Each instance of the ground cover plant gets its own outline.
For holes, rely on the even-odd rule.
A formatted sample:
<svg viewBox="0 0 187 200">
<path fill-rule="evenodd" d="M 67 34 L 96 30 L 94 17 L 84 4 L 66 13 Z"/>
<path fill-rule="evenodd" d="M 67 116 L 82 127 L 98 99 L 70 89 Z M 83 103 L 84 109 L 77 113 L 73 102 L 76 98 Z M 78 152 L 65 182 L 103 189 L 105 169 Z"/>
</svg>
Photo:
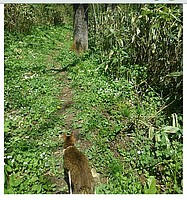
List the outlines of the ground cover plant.
<svg viewBox="0 0 187 200">
<path fill-rule="evenodd" d="M 19 39 L 19 37 L 10 35 L 5 36 L 9 42 L 6 43 L 5 54 L 5 131 L 5 193 L 48 193 L 54 191 L 55 183 L 50 183 L 46 174 L 54 174 L 58 175 L 58 169 L 61 162 L 54 159 L 53 152 L 60 144 L 58 138 L 59 132 L 63 123 L 64 116 L 56 115 L 62 103 L 58 97 L 60 92 L 64 86 L 64 82 L 62 82 L 59 75 L 54 76 L 54 73 L 48 69 L 53 68 L 55 60 L 55 50 L 64 45 L 67 29 L 61 29 L 56 31 L 53 27 L 45 32 L 43 29 L 35 29 L 33 34 L 28 36 L 23 39 Z M 63 30 L 63 35 L 58 33 Z"/>
<path fill-rule="evenodd" d="M 102 174 L 103 178 L 106 182 L 98 186 L 97 191 L 99 193 L 167 193 L 182 193 L 182 176 L 181 172 L 182 168 L 182 137 L 181 118 L 174 114 L 165 121 L 162 110 L 164 103 L 157 93 L 150 88 L 146 92 L 144 97 L 140 99 L 134 84 L 122 79 L 115 81 L 108 81 L 105 76 L 98 73 L 97 67 L 89 62 L 85 61 L 78 68 L 74 68 L 71 77 L 74 80 L 73 85 L 76 89 L 75 97 L 79 111 L 76 120 L 82 123 L 76 125 L 81 128 L 81 135 L 91 141 L 92 145 L 88 152 L 88 154 L 98 172 Z"/>
<path fill-rule="evenodd" d="M 128 54 L 132 53 L 132 46 L 124 50 L 120 45 L 124 45 L 119 31 L 114 40 L 115 31 L 111 33 L 111 27 L 104 32 L 100 32 L 98 20 L 96 24 L 98 28 L 94 35 L 90 31 L 90 51 L 79 55 L 70 50 L 73 32 L 72 26 L 63 24 L 59 26 L 39 26 L 36 18 L 36 24 L 26 34 L 22 33 L 21 22 L 18 32 L 6 30 L 5 35 L 4 118 L 4 193 L 9 194 L 36 194 L 67 193 L 68 189 L 63 179 L 62 154 L 62 141 L 58 136 L 64 133 L 69 134 L 73 131 L 77 137 L 77 148 L 83 151 L 88 158 L 91 166 L 96 172 L 97 177 L 96 184 L 96 194 L 136 194 L 183 193 L 183 129 L 182 124 L 183 120 L 181 100 L 182 94 L 180 89 L 182 84 L 180 67 L 168 69 L 170 76 L 163 74 L 164 80 L 161 84 L 161 88 L 149 83 L 150 73 L 145 62 L 132 64 L 129 55 L 126 60 L 120 56 L 128 50 Z M 165 16 L 161 11 L 170 10 L 170 15 L 167 15 L 167 22 L 177 22 L 181 26 L 180 14 L 177 6 L 169 7 L 160 6 L 131 7 L 131 17 L 134 11 L 141 12 L 145 23 L 148 27 L 147 15 L 155 24 L 162 23 Z M 177 40 L 178 53 L 180 52 L 181 38 L 179 25 L 175 24 L 168 35 L 174 38 L 170 40 L 172 47 Z M 94 9 L 97 14 L 94 19 L 110 19 L 110 9 L 102 11 L 101 7 L 95 5 Z M 110 46 L 111 53 L 107 59 L 106 46 L 97 46 L 99 33 L 106 37 L 105 43 Z M 175 82 L 178 86 L 164 97 L 163 93 L 170 83 L 173 89 Z M 132 24 L 136 33 L 138 25 L 143 31 L 144 27 L 136 17 L 137 23 Z M 122 11 L 126 12 L 127 7 L 120 6 L 121 12 L 116 12 L 114 18 L 118 20 Z M 139 48 L 138 43 L 143 41 L 133 40 L 133 45 Z M 126 23 L 130 25 L 131 20 L 125 14 Z M 163 14 L 154 18 L 156 10 Z M 29 9 L 32 7 L 24 5 L 23 9 Z M 180 63 L 181 53 L 177 59 L 177 63 Z M 156 59 L 152 54 L 151 60 Z M 166 53 L 169 59 L 169 55 L 166 48 Z M 133 37 L 139 37 L 139 33 Z M 121 32 L 124 27 L 120 27 Z"/>
</svg>

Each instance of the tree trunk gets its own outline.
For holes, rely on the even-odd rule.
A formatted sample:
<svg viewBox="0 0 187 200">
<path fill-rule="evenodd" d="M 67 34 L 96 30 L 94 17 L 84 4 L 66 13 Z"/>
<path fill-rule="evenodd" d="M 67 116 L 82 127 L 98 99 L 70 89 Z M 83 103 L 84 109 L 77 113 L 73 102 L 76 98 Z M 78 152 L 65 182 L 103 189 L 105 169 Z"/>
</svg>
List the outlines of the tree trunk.
<svg viewBox="0 0 187 200">
<path fill-rule="evenodd" d="M 78 53 L 84 52 L 88 50 L 88 4 L 75 4 L 73 5 L 74 11 L 74 28 L 73 43 L 72 50 L 76 51 Z"/>
</svg>

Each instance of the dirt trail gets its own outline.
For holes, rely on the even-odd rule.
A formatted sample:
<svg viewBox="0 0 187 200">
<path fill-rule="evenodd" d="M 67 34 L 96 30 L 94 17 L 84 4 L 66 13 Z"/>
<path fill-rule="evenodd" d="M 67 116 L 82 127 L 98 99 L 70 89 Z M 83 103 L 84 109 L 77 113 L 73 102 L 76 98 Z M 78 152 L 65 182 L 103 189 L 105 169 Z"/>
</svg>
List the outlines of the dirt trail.
<svg viewBox="0 0 187 200">
<path fill-rule="evenodd" d="M 60 136 L 64 133 L 69 134 L 72 132 L 76 133 L 75 136 L 78 137 L 78 135 L 79 131 L 73 129 L 73 124 L 76 111 L 75 109 L 71 109 L 74 103 L 73 98 L 73 94 L 71 86 L 71 80 L 68 79 L 68 72 L 64 71 L 61 71 L 61 65 L 55 58 L 56 56 L 57 58 L 60 53 L 60 49 L 63 48 L 63 43 L 58 43 L 56 49 L 51 52 L 48 56 L 48 58 L 46 61 L 46 65 L 48 69 L 54 72 L 54 76 L 58 74 L 57 79 L 64 85 L 61 91 L 59 91 L 59 99 L 61 103 L 60 108 L 57 112 L 56 115 L 57 115 L 63 118 L 62 123 L 61 130 L 62 128 L 61 135 L 60 134 L 59 137 L 53 139 L 59 141 L 59 147 L 53 152 L 53 156 L 55 160 L 56 166 L 58 172 L 55 173 L 50 171 L 45 174 L 50 180 L 52 183 L 56 184 L 56 190 L 53 192 L 56 194 L 67 194 L 68 190 L 67 184 L 64 180 L 64 175 L 63 162 L 62 164 L 63 158 L 62 160 L 63 154 L 63 144 L 62 146 L 63 141 L 61 137 Z M 53 68 L 50 67 L 53 66 Z"/>
<path fill-rule="evenodd" d="M 57 113 L 57 115 L 60 115 L 65 116 L 64 123 L 65 123 L 63 127 L 62 125 L 62 132 L 64 133 L 68 133 L 71 131 L 76 131 L 74 130 L 73 129 L 72 124 L 74 120 L 75 113 L 74 112 L 70 112 L 71 108 L 73 105 L 74 104 L 73 99 L 73 94 L 71 86 L 71 80 L 68 79 L 68 72 L 64 71 L 62 71 L 62 67 L 60 63 L 56 60 L 53 58 L 56 57 L 60 54 L 60 49 L 63 48 L 63 44 L 58 42 L 57 47 L 49 56 L 49 59 L 48 59 L 52 64 L 53 62 L 54 71 L 54 74 L 58 73 L 60 76 L 59 81 L 63 82 L 64 84 L 64 88 L 63 86 L 62 91 L 59 92 L 59 98 L 62 103 L 60 106 L 61 107 Z M 66 38 L 67 40 L 69 36 L 68 33 Z M 53 70 L 53 69 L 50 68 L 50 70 Z"/>
<path fill-rule="evenodd" d="M 60 73 L 61 77 L 61 81 L 65 84 L 63 88 L 59 97 L 62 104 L 60 109 L 57 113 L 57 115 L 64 116 L 64 120 L 63 121 L 64 123 L 61 128 L 62 130 L 62 134 L 64 133 L 69 134 L 73 132 L 74 133 L 77 140 L 78 140 L 79 136 L 79 129 L 75 129 L 73 126 L 75 119 L 76 113 L 77 115 L 78 110 L 76 110 L 73 106 L 75 102 L 74 103 L 73 96 L 73 92 L 71 86 L 71 82 L 68 78 L 68 73 L 66 72 L 62 72 Z"/>
<path fill-rule="evenodd" d="M 58 136 L 60 137 L 58 138 L 60 146 L 54 151 L 54 158 L 56 161 L 57 165 L 59 165 L 58 171 L 58 175 L 53 174 L 55 173 L 50 173 L 47 175 L 50 179 L 52 183 L 56 184 L 56 189 L 53 193 L 60 194 L 67 193 L 68 190 L 66 182 L 64 180 L 64 173 L 62 161 L 63 153 L 62 139 L 60 136 L 64 133 L 69 134 L 73 132 L 76 138 L 76 145 L 80 151 L 85 152 L 83 151 L 91 145 L 92 144 L 88 141 L 84 140 L 81 137 L 79 128 L 74 128 L 73 125 L 75 122 L 75 117 L 76 115 L 79 111 L 74 107 L 72 106 L 77 102 L 74 102 L 73 97 L 73 90 L 71 87 L 71 81 L 68 77 L 68 72 L 64 71 L 61 71 L 61 66 L 59 62 L 54 59 L 54 57 L 58 56 L 60 47 L 59 49 L 58 45 L 59 46 L 64 44 L 58 44 L 57 49 L 52 52 L 49 56 L 48 62 L 53 63 L 54 68 L 55 66 L 54 74 L 57 73 L 60 75 L 58 79 L 64 84 L 62 91 L 59 92 L 59 98 L 62 103 L 60 106 L 60 108 L 56 114 L 57 115 L 64 117 L 61 128 L 62 130 L 62 134 Z M 93 175 L 97 181 L 97 183 L 99 178 L 98 175 L 95 169 L 93 169 Z"/>
<path fill-rule="evenodd" d="M 57 115 L 64 116 L 64 120 L 63 121 L 64 123 L 61 128 L 62 130 L 62 134 L 65 133 L 67 134 L 73 132 L 77 134 L 79 132 L 76 130 L 74 130 L 72 125 L 74 121 L 75 113 L 75 111 L 72 112 L 71 109 L 74 103 L 73 100 L 73 94 L 70 84 L 71 86 L 71 83 L 69 79 L 67 78 L 68 76 L 67 72 L 61 72 L 60 74 L 61 76 L 60 81 L 63 81 L 64 85 L 64 86 L 59 96 L 61 103 L 62 101 L 61 107 L 57 113 Z M 57 189 L 55 193 L 66 193 L 68 190 L 66 182 L 65 183 L 63 175 L 64 173 L 62 161 L 63 153 L 63 148 L 61 144 L 58 149 L 54 152 L 54 155 L 55 159 L 60 160 L 59 174 L 62 174 L 58 177 L 60 178 L 54 177 L 53 177 L 52 181 L 57 185 Z M 61 143 L 63 142 L 60 136 L 62 135 L 59 135 L 59 139 Z"/>
<path fill-rule="evenodd" d="M 62 146 L 63 141 L 61 137 L 60 136 L 64 133 L 69 134 L 73 132 L 74 133 L 76 138 L 78 139 L 79 137 L 79 131 L 78 129 L 74 129 L 73 126 L 75 116 L 78 111 L 76 109 L 72 108 L 74 103 L 73 98 L 73 92 L 71 86 L 71 80 L 68 79 L 68 72 L 64 71 L 59 71 L 61 70 L 61 66 L 59 62 L 55 60 L 54 61 L 54 57 L 58 56 L 59 52 L 58 47 L 56 51 L 55 49 L 48 57 L 48 64 L 51 63 L 53 64 L 55 70 L 54 71 L 54 76 L 57 72 L 59 76 L 60 75 L 58 79 L 60 79 L 57 81 L 61 81 L 64 85 L 62 89 L 59 93 L 59 99 L 61 103 L 60 108 L 56 114 L 62 117 L 64 117 L 61 128 L 62 129 L 62 133 L 58 138 L 54 138 L 54 139 L 59 141 L 59 147 L 55 150 L 53 154 L 56 164 L 58 167 L 58 173 L 54 174 L 56 173 L 47 172 L 46 175 L 50 180 L 52 183 L 56 184 L 56 190 L 53 192 L 56 194 L 67 194 L 68 190 L 67 184 L 64 180 L 64 172 L 62 160 L 63 154 L 63 144 Z M 76 143 L 82 143 L 79 139 Z M 51 71 L 51 67 L 49 66 L 49 67 Z"/>
</svg>

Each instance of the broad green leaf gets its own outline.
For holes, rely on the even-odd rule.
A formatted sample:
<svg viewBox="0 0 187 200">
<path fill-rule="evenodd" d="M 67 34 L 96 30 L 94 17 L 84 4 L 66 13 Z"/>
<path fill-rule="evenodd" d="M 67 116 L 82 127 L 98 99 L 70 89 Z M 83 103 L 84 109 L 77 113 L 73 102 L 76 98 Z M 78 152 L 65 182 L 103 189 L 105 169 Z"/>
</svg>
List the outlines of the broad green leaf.
<svg viewBox="0 0 187 200">
<path fill-rule="evenodd" d="M 33 183 L 37 181 L 38 179 L 38 177 L 34 176 L 31 178 L 31 182 L 33 182 Z"/>
<path fill-rule="evenodd" d="M 17 160 L 20 161 L 21 161 L 22 157 L 19 153 L 17 156 Z"/>
<path fill-rule="evenodd" d="M 41 189 L 42 189 L 42 185 L 41 184 L 35 185 L 31 188 L 38 193 L 40 193 Z"/>
<path fill-rule="evenodd" d="M 20 185 L 21 181 L 21 179 L 17 177 L 16 178 L 14 174 L 13 173 L 10 177 L 10 181 L 9 179 L 10 186 L 14 187 L 18 187 L 16 186 Z"/>
<path fill-rule="evenodd" d="M 12 169 L 10 165 L 5 165 L 5 167 L 8 172 L 12 172 Z"/>
<path fill-rule="evenodd" d="M 147 183 L 148 181 L 147 185 L 148 183 L 148 188 L 145 188 L 144 191 L 145 194 L 156 194 L 156 180 L 154 176 L 151 176 L 149 177 Z"/>
<path fill-rule="evenodd" d="M 13 173 L 10 177 L 9 182 L 10 186 L 14 186 L 15 180 L 14 175 Z"/>
</svg>

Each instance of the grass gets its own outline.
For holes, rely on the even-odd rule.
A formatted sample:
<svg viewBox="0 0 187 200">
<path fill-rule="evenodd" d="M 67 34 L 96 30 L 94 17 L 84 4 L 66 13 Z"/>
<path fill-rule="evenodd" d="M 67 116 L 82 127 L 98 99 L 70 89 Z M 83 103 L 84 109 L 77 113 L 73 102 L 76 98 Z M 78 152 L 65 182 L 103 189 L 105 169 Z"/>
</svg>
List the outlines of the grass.
<svg viewBox="0 0 187 200">
<path fill-rule="evenodd" d="M 97 194 L 104 194 L 175 193 L 182 193 L 182 154 L 182 117 L 175 114 L 169 117 L 164 113 L 165 103 L 152 87 L 147 87 L 143 93 L 139 90 L 142 88 L 137 85 L 135 75 L 129 80 L 124 79 L 112 80 L 108 78 L 100 72 L 96 55 L 87 53 L 79 57 L 69 50 L 71 40 L 72 30 L 65 28 L 52 28 L 47 29 L 39 28 L 35 29 L 32 34 L 21 38 L 9 34 L 5 35 L 6 40 L 5 49 L 5 152 L 5 193 L 67 193 L 67 187 L 58 180 L 63 180 L 62 160 L 61 156 L 62 142 L 57 137 L 65 131 L 78 130 L 80 141 L 77 145 L 80 150 L 83 145 L 88 145 L 82 149 L 89 159 L 90 163 L 100 175 L 100 180 L 96 188 Z M 63 105 L 62 92 L 67 85 L 72 91 L 72 105 L 66 112 L 62 111 Z M 139 66 L 134 66 L 134 75 L 139 70 Z M 65 76 L 61 75 L 66 69 Z M 69 121 L 70 127 L 65 124 Z"/>
</svg>

